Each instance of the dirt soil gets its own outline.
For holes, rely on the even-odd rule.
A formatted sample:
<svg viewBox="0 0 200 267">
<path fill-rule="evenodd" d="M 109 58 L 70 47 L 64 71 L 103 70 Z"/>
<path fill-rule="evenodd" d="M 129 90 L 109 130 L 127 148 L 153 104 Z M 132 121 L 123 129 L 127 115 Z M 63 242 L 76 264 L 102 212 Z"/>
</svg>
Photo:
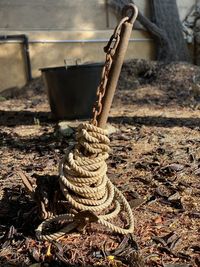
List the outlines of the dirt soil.
<svg viewBox="0 0 200 267">
<path fill-rule="evenodd" d="M 108 232 L 97 225 L 88 226 L 83 233 L 73 232 L 61 240 L 53 243 L 38 241 L 35 237 L 34 230 L 40 222 L 37 211 L 36 204 L 27 193 L 17 173 L 20 170 L 34 180 L 50 179 L 57 179 L 58 173 L 58 165 L 68 147 L 73 140 L 74 136 L 64 137 L 59 133 L 57 123 L 51 119 L 51 114 L 45 89 L 41 79 L 37 79 L 18 91 L 8 91 L 0 96 L 0 167 L 0 266 L 36 266 L 109 266 L 152 267 L 156 266 L 171 267 L 194 267 L 200 266 L 200 128 L 200 68 L 190 64 L 175 63 L 167 65 L 142 60 L 125 63 L 108 121 L 119 130 L 110 136 L 112 149 L 108 163 L 108 175 L 112 181 L 124 194 L 132 207 L 135 220 L 135 233 L 126 237 Z"/>
</svg>

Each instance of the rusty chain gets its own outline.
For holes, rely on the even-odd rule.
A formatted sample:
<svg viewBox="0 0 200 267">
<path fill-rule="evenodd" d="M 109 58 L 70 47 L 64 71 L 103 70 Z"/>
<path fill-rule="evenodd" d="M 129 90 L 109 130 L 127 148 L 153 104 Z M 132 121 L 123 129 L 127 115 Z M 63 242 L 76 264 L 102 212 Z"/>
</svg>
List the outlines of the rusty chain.
<svg viewBox="0 0 200 267">
<path fill-rule="evenodd" d="M 117 48 L 120 41 L 120 37 L 122 26 L 123 24 L 127 22 L 130 18 L 128 16 L 121 19 L 121 20 L 115 29 L 107 44 L 104 48 L 104 52 L 106 53 L 106 59 L 102 71 L 100 83 L 97 89 L 97 99 L 93 108 L 93 117 L 91 123 L 95 126 L 97 126 L 98 122 L 97 121 L 98 116 L 101 114 L 102 110 L 102 101 L 105 94 L 109 75 L 115 53 Z"/>
</svg>

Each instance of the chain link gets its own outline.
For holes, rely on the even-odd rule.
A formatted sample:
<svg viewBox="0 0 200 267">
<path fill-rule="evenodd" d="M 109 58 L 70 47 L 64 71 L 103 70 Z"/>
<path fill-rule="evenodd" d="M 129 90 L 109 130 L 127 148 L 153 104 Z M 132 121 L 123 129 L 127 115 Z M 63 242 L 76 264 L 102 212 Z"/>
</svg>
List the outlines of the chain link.
<svg viewBox="0 0 200 267">
<path fill-rule="evenodd" d="M 108 80 L 111 67 L 113 62 L 113 58 L 120 41 L 120 37 L 122 25 L 129 20 L 129 17 L 124 17 L 119 23 L 115 29 L 107 44 L 104 48 L 104 52 L 106 53 L 106 58 L 105 63 L 102 70 L 101 79 L 100 83 L 97 89 L 97 99 L 93 108 L 93 117 L 91 123 L 95 126 L 97 126 L 98 122 L 97 121 L 98 116 L 101 114 L 103 105 L 102 104 L 102 100 L 105 94 Z"/>
</svg>

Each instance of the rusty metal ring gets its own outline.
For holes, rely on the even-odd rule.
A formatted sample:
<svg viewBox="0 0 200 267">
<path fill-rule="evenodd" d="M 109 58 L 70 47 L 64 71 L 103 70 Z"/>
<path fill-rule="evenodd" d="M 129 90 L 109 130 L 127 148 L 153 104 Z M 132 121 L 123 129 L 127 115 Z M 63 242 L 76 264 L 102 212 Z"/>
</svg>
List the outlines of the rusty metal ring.
<svg viewBox="0 0 200 267">
<path fill-rule="evenodd" d="M 122 9 L 122 16 L 126 17 L 127 15 L 129 19 L 128 20 L 129 23 L 133 24 L 135 21 L 138 15 L 138 8 L 135 6 L 137 5 L 131 4 L 127 5 Z M 131 15 L 128 15 L 129 10 L 131 13 Z"/>
</svg>

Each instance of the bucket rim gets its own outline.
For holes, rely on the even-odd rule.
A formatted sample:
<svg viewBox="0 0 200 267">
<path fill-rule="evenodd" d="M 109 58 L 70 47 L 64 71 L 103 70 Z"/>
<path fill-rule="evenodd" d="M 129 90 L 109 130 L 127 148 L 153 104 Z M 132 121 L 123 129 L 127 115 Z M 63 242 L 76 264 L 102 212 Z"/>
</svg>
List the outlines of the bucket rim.
<svg viewBox="0 0 200 267">
<path fill-rule="evenodd" d="M 94 63 L 89 63 L 78 65 L 73 65 L 66 67 L 65 65 L 63 66 L 57 66 L 51 67 L 39 68 L 39 69 L 41 72 L 46 71 L 54 70 L 65 69 L 72 69 L 85 68 L 100 67 L 98 66 L 103 67 L 104 63 L 102 62 L 96 62 Z"/>
</svg>

